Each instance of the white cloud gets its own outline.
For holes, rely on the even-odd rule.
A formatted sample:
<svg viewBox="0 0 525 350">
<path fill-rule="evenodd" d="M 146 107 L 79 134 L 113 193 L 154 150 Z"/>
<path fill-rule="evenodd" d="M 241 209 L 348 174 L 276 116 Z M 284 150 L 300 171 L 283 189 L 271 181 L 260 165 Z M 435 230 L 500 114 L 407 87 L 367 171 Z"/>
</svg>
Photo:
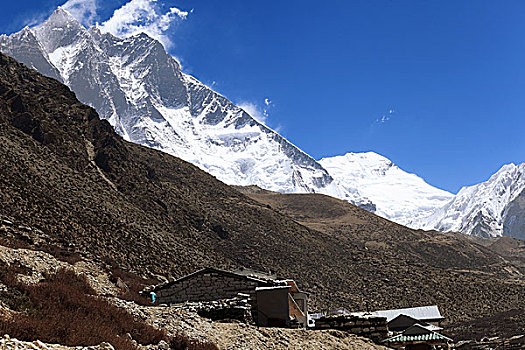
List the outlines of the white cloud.
<svg viewBox="0 0 525 350">
<path fill-rule="evenodd" d="M 241 108 L 260 123 L 265 124 L 268 116 L 266 110 L 261 110 L 256 104 L 249 102 L 242 102 L 237 105 Z"/>
<path fill-rule="evenodd" d="M 251 102 L 243 102 L 236 104 L 243 109 L 260 123 L 267 125 L 266 123 L 269 117 L 269 111 L 273 106 L 273 102 L 268 98 L 264 98 L 264 107 L 262 108 L 256 104 Z"/>
<path fill-rule="evenodd" d="M 174 23 L 186 19 L 188 15 L 188 11 L 183 11 L 175 7 L 169 8 L 169 10 L 163 10 L 156 0 L 131 0 L 115 11 L 111 18 L 99 25 L 101 31 L 110 33 L 116 36 L 123 37 L 128 37 L 143 32 L 151 37 L 160 41 L 166 48 L 170 48 L 173 44 L 168 35 L 167 32 Z M 81 0 L 69 0 L 72 1 L 83 1 Z"/>
<path fill-rule="evenodd" d="M 74 17 L 84 26 L 88 27 L 94 24 L 97 17 L 97 0 L 68 0 L 62 7 L 70 13 Z"/>
<path fill-rule="evenodd" d="M 380 117 L 375 120 L 375 123 L 378 124 L 384 124 L 392 119 L 395 115 L 394 113 L 395 113 L 394 109 L 389 109 L 387 112 Z"/>
</svg>

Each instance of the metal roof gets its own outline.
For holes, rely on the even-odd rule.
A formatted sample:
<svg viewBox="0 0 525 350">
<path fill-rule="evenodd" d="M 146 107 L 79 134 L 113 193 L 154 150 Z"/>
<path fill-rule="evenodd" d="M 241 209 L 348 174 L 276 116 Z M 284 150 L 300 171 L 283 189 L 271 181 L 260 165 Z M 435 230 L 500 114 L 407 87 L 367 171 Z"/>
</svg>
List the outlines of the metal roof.
<svg viewBox="0 0 525 350">
<path fill-rule="evenodd" d="M 289 289 L 292 287 L 288 285 L 279 285 L 281 286 L 277 286 L 261 287 L 256 287 L 255 290 L 258 291 L 272 290 L 285 289 Z"/>
<path fill-rule="evenodd" d="M 337 309 L 334 309 L 328 310 L 328 315 L 351 315 L 351 313 L 346 309 L 347 308 L 341 307 Z"/>
<path fill-rule="evenodd" d="M 385 340 L 382 342 L 387 342 L 391 343 L 396 342 L 403 342 L 426 341 L 442 340 L 449 341 L 453 340 L 449 338 L 433 331 L 432 331 L 431 327 L 425 326 L 418 324 L 414 324 L 405 330 L 403 333 Z"/>
<path fill-rule="evenodd" d="M 452 339 L 435 332 L 431 332 L 431 333 L 419 335 L 407 335 L 401 334 L 387 339 L 382 342 L 386 342 L 391 343 L 398 342 L 405 342 L 422 341 L 443 340 L 448 341 L 452 341 Z"/>
<path fill-rule="evenodd" d="M 388 322 L 389 327 L 391 327 L 391 324 L 395 322 L 400 319 L 408 319 L 412 321 L 414 325 L 418 324 L 429 330 L 434 331 L 438 331 L 443 329 L 444 328 L 431 324 L 427 323 L 423 321 L 407 315 L 401 314 L 400 314 Z"/>
<path fill-rule="evenodd" d="M 433 305 L 429 306 L 418 307 L 398 309 L 386 310 L 379 310 L 372 313 L 387 318 L 387 322 L 389 322 L 400 315 L 406 315 L 415 319 L 423 321 L 436 320 L 441 320 L 445 318 L 441 315 L 437 305 Z"/>
</svg>

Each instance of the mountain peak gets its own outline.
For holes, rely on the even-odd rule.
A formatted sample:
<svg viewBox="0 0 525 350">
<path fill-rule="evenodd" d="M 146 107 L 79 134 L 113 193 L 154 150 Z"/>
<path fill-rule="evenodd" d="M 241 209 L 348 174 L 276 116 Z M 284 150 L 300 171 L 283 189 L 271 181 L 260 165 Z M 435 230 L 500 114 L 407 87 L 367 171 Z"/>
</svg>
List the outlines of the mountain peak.
<svg viewBox="0 0 525 350">
<path fill-rule="evenodd" d="M 59 8 L 45 22 L 34 29 L 45 54 L 49 57 L 49 62 L 58 70 L 63 82 L 75 92 L 81 101 L 95 108 L 101 117 L 108 120 L 118 133 L 127 140 L 160 150 L 193 163 L 225 182 L 238 185 L 256 184 L 266 189 L 283 192 L 319 192 L 352 199 L 350 195 L 335 185 L 333 179 L 319 163 L 281 136 L 258 122 L 226 98 L 194 79 L 189 79 L 183 74 L 177 61 L 167 53 L 160 42 L 145 33 L 141 33 L 125 38 L 112 37 L 99 28 L 86 29 L 66 10 Z M 20 54 L 22 60 L 28 55 Z"/>
<path fill-rule="evenodd" d="M 61 6 L 60 5 L 42 25 L 48 24 L 49 25 L 51 23 L 56 25 L 61 24 L 66 24 L 68 23 L 77 24 L 81 26 L 80 22 L 68 11 Z"/>
<path fill-rule="evenodd" d="M 51 15 L 48 19 L 41 24 L 33 28 L 35 34 L 47 52 L 48 53 L 54 52 L 57 48 L 69 45 L 82 33 L 87 33 L 87 31 L 76 18 L 71 15 L 68 11 L 61 7 L 58 7 Z"/>
<path fill-rule="evenodd" d="M 519 164 L 510 163 L 503 166 L 486 181 L 472 186 L 463 187 L 452 201 L 425 220 L 423 228 L 445 231 L 452 231 L 486 237 L 494 237 L 501 236 L 504 231 L 504 224 L 507 219 L 513 218 L 506 218 L 507 208 L 525 189 L 525 163 Z"/>
<path fill-rule="evenodd" d="M 324 158 L 319 161 L 322 163 L 329 164 L 332 166 L 350 168 L 358 168 L 362 170 L 385 171 L 391 167 L 395 167 L 394 163 L 389 159 L 375 152 L 370 151 L 368 152 L 349 152 L 344 155 Z"/>
<path fill-rule="evenodd" d="M 342 156 L 329 157 L 320 160 L 321 165 L 335 178 L 337 182 L 347 190 L 356 189 L 364 196 L 373 202 L 377 208 L 376 214 L 405 225 L 411 226 L 415 219 L 429 216 L 434 210 L 443 206 L 452 198 L 452 194 L 427 184 L 423 179 L 414 174 L 408 173 L 396 166 L 387 158 L 374 152 L 364 152 L 362 153 L 348 153 Z"/>
</svg>

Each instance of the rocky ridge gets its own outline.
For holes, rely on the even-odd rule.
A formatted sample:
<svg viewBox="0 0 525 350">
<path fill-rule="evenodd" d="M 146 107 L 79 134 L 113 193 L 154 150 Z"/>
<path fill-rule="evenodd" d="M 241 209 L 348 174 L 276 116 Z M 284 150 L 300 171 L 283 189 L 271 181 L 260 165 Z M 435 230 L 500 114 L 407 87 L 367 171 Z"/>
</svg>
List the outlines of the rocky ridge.
<svg viewBox="0 0 525 350">
<path fill-rule="evenodd" d="M 470 235 L 482 237 L 496 237 L 504 235 L 517 238 L 523 238 L 524 207 L 522 194 L 525 190 L 525 163 L 517 165 L 513 164 L 505 165 L 487 181 L 476 185 L 462 188 L 449 203 L 438 209 L 428 217 L 418 221 L 414 225 L 426 229 L 433 229 L 443 231 L 461 232 Z"/>
</svg>

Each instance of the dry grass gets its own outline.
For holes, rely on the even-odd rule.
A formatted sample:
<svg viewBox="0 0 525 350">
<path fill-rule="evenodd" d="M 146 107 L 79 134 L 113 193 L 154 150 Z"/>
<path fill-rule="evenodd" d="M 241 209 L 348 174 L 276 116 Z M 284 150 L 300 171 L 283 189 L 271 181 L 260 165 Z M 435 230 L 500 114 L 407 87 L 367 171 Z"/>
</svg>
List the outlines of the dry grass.
<svg viewBox="0 0 525 350">
<path fill-rule="evenodd" d="M 10 308 L 21 313 L 16 318 L 0 320 L 0 334 L 8 334 L 22 340 L 32 341 L 39 340 L 50 343 L 57 343 L 72 346 L 82 345 L 87 346 L 96 345 L 102 342 L 110 342 L 117 350 L 129 350 L 136 349 L 130 337 L 142 345 L 156 344 L 161 340 L 168 340 L 164 332 L 156 329 L 136 319 L 124 310 L 120 309 L 95 295 L 95 291 L 89 286 L 85 278 L 77 275 L 68 270 L 61 270 L 56 274 L 48 277 L 45 281 L 35 285 L 28 285 L 20 283 L 16 280 L 14 268 L 4 266 L 0 270 L 0 277 L 3 283 L 9 287 L 9 295 L 4 295 L 2 299 L 8 302 Z"/>
<path fill-rule="evenodd" d="M 140 276 L 135 273 L 121 269 L 114 261 L 105 258 L 105 262 L 107 267 L 111 282 L 120 285 L 121 290 L 119 296 L 122 299 L 135 302 L 136 304 L 147 306 L 152 304 L 150 298 L 139 293 L 147 286 L 158 284 L 158 281 L 154 279 L 147 279 Z M 124 288 L 122 288 L 122 284 L 124 284 Z"/>
</svg>

